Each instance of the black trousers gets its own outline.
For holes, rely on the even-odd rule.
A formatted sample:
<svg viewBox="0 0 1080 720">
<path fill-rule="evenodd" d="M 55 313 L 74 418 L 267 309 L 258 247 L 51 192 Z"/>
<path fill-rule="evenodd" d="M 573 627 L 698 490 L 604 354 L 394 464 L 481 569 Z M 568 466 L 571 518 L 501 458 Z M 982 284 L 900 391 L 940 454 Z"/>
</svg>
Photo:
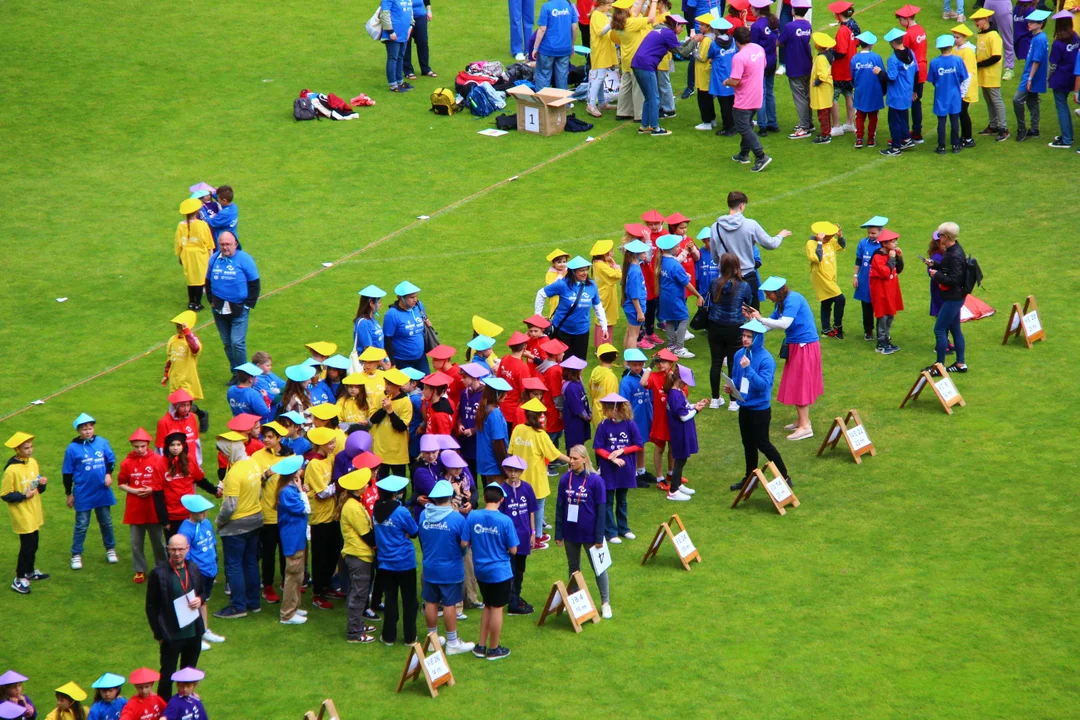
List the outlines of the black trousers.
<svg viewBox="0 0 1080 720">
<path fill-rule="evenodd" d="M 417 640 L 416 619 L 418 609 L 416 568 L 405 571 L 389 571 L 381 568 L 378 575 L 382 580 L 385 593 L 383 625 L 383 641 L 389 643 L 396 642 L 397 630 L 396 626 L 399 615 L 398 596 L 401 596 L 401 613 L 404 644 L 411 644 Z"/>
<path fill-rule="evenodd" d="M 269 587 L 273 585 L 275 578 L 275 569 L 274 556 L 277 556 L 277 568 L 283 580 L 285 575 L 285 561 L 279 538 L 278 525 L 274 524 L 265 524 L 260 528 L 259 539 L 260 544 L 259 549 L 261 561 L 261 579 L 263 587 Z"/>
<path fill-rule="evenodd" d="M 39 531 L 19 535 L 20 544 L 17 561 L 16 578 L 22 578 L 32 574 L 35 568 L 35 559 L 39 541 Z"/>
<path fill-rule="evenodd" d="M 331 581 L 335 571 L 342 544 L 342 538 L 340 530 L 340 524 L 336 522 L 328 522 L 311 525 L 311 571 L 314 595 L 323 596 L 332 589 Z"/>
<path fill-rule="evenodd" d="M 721 366 L 726 358 L 729 376 L 733 373 L 734 354 L 742 347 L 742 332 L 738 325 L 727 325 L 710 321 L 707 333 L 711 356 L 710 379 L 712 398 L 720 398 Z"/>
<path fill-rule="evenodd" d="M 178 533 L 180 527 L 184 521 L 182 520 L 170 520 L 169 523 L 168 536 L 165 538 L 166 542 L 174 535 Z"/>
<path fill-rule="evenodd" d="M 760 283 L 760 278 L 756 270 L 742 276 L 742 280 L 750 285 L 751 295 L 751 306 L 756 309 L 760 309 L 760 297 L 759 293 Z"/>
<path fill-rule="evenodd" d="M 735 129 L 735 123 L 733 110 L 734 108 L 734 95 L 728 96 L 718 96 L 717 99 L 720 107 L 722 124 L 722 129 L 726 131 L 731 131 Z"/>
<path fill-rule="evenodd" d="M 589 349 L 589 332 L 573 335 L 560 330 L 554 336 L 568 346 L 565 357 L 574 356 L 587 361 L 589 360 L 588 347 Z"/>
<path fill-rule="evenodd" d="M 406 464 L 388 464 L 384 463 L 380 465 L 377 475 L 380 480 L 392 475 L 396 475 L 400 477 L 406 477 L 408 465 Z"/>
<path fill-rule="evenodd" d="M 922 101 L 925 83 L 923 82 L 915 82 L 914 89 L 915 98 L 912 103 L 911 110 L 912 125 L 911 134 L 921 136 L 922 132 L 923 122 Z"/>
<path fill-rule="evenodd" d="M 687 458 L 675 458 L 673 469 L 669 480 L 670 490 L 671 494 L 676 492 L 682 484 L 682 480 Z"/>
<path fill-rule="evenodd" d="M 645 319 L 642 326 L 642 337 L 655 333 L 655 322 L 659 304 L 659 297 L 647 301 L 645 311 Z"/>
<path fill-rule="evenodd" d="M 959 118 L 960 126 L 960 136 L 962 140 L 972 139 L 972 125 L 969 110 L 970 102 L 962 101 L 962 106 Z"/>
<path fill-rule="evenodd" d="M 189 299 L 189 304 L 201 304 L 203 294 L 204 286 L 201 285 L 197 286 L 189 286 L 187 288 Z"/>
<path fill-rule="evenodd" d="M 871 302 L 861 301 L 862 311 L 862 318 L 864 333 L 873 335 L 875 332 L 875 320 L 872 303 Z"/>
<path fill-rule="evenodd" d="M 523 555 L 515 554 L 511 556 L 511 561 L 513 572 L 513 577 L 511 581 L 509 608 L 513 609 L 519 607 L 522 602 L 521 593 L 528 555 Z"/>
<path fill-rule="evenodd" d="M 784 477 L 788 478 L 788 472 L 780 454 L 769 438 L 769 432 L 771 420 L 771 409 L 754 410 L 744 407 L 739 408 L 739 425 L 741 438 L 744 449 L 746 468 L 744 478 L 749 476 L 758 466 L 758 457 L 759 451 L 764 454 L 769 461 L 773 462 Z"/>
<path fill-rule="evenodd" d="M 820 307 L 821 324 L 823 331 L 827 331 L 834 327 L 838 329 L 842 327 L 844 311 L 846 303 L 845 295 L 841 294 L 825 300 L 821 302 Z"/>
<path fill-rule="evenodd" d="M 163 640 L 159 645 L 160 677 L 157 690 L 160 697 L 172 697 L 172 681 L 170 676 L 180 668 L 197 666 L 201 650 L 201 637 L 198 636 L 180 640 Z"/>
<path fill-rule="evenodd" d="M 703 123 L 713 123 L 716 119 L 716 113 L 712 95 L 706 90 L 699 90 L 697 92 L 697 101 L 701 118 Z M 693 68 L 693 61 L 689 65 Z"/>
<path fill-rule="evenodd" d="M 378 570 L 377 554 L 371 565 L 371 595 L 368 607 L 373 610 L 377 609 L 379 605 L 383 604 L 383 579 L 381 571 Z"/>
</svg>

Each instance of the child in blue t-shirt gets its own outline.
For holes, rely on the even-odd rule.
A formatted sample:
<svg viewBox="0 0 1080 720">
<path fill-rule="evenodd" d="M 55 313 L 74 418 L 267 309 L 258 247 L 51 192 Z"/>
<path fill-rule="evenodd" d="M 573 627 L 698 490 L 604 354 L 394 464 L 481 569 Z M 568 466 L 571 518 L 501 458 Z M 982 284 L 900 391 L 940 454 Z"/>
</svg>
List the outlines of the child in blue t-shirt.
<svg viewBox="0 0 1080 720">
<path fill-rule="evenodd" d="M 419 537 L 423 555 L 422 594 L 425 618 L 429 634 L 437 632 L 439 605 L 444 608 L 443 619 L 447 632 L 446 653 L 452 655 L 471 651 L 475 645 L 458 639 L 456 605 L 462 601 L 462 588 L 465 576 L 463 553 L 469 542 L 469 531 L 464 516 L 450 505 L 454 492 L 451 482 L 444 479 L 437 482 L 427 495 L 429 502 L 419 514 Z"/>
<path fill-rule="evenodd" d="M 534 77 L 534 85 L 537 91 L 547 87 L 566 89 L 568 85 L 569 60 L 578 37 L 578 13 L 576 7 L 566 0 L 549 0 L 542 5 L 535 42 L 531 46 L 531 58 L 537 62 Z M 552 85 L 552 74 L 554 74 L 554 84 Z"/>
<path fill-rule="evenodd" d="M 192 514 L 179 525 L 177 532 L 188 539 L 189 549 L 185 559 L 196 564 L 201 576 L 200 585 L 195 589 L 197 595 L 206 599 L 200 609 L 205 629 L 202 641 L 202 649 L 207 651 L 210 647 L 207 642 L 219 643 L 224 641 L 225 637 L 212 632 L 209 626 L 207 605 L 218 573 L 218 561 L 216 547 L 216 537 L 213 522 L 208 519 L 207 512 L 214 504 L 202 495 L 192 494 L 181 496 L 181 504 Z"/>
<path fill-rule="evenodd" d="M 1047 81 L 1048 39 L 1043 29 L 1050 12 L 1046 10 L 1035 10 L 1026 16 L 1028 30 L 1031 36 L 1023 71 L 1013 102 L 1018 124 L 1016 139 L 1022 141 L 1030 137 L 1039 137 L 1040 102 L 1042 93 L 1046 93 Z M 1025 104 L 1031 117 L 1029 130 L 1025 123 Z"/>
<path fill-rule="evenodd" d="M 941 54 L 929 62 L 928 78 L 935 88 L 933 109 L 938 119 L 938 143 L 935 154 L 945 154 L 945 125 L 948 118 L 950 128 L 950 140 L 953 153 L 961 153 L 962 146 L 959 130 L 959 120 L 963 97 L 972 79 L 967 71 L 962 58 L 952 53 L 955 46 L 955 39 L 950 35 L 940 35 L 936 40 L 936 45 Z"/>
<path fill-rule="evenodd" d="M 715 134 L 721 136 L 732 136 L 736 134 L 733 111 L 734 107 L 734 88 L 723 83 L 730 77 L 733 57 L 738 49 L 727 29 L 717 29 L 713 41 L 708 50 L 708 59 L 712 61 L 709 89 L 709 93 L 717 98 L 721 112 L 721 127 Z M 716 28 L 717 24 L 712 25 Z"/>
<path fill-rule="evenodd" d="M 501 485 L 493 482 L 485 486 L 483 494 L 484 508 L 472 511 L 468 516 L 475 574 L 484 604 L 482 614 L 479 640 L 473 649 L 474 656 L 491 660 L 501 659 L 510 655 L 510 650 L 499 645 L 503 621 L 503 609 L 509 602 L 513 573 L 510 556 L 517 553 L 518 534 L 512 520 L 498 510 L 506 495 Z"/>
<path fill-rule="evenodd" d="M 91 685 L 95 690 L 93 703 L 86 717 L 87 720 L 119 720 L 127 700 L 120 695 L 124 681 L 124 677 L 111 673 L 105 673 Z M 12 717 L 10 714 L 3 717 Z"/>
<path fill-rule="evenodd" d="M 877 41 L 877 37 L 868 30 L 856 36 L 859 51 L 850 59 L 850 65 L 854 90 L 853 102 L 856 113 L 856 136 L 855 149 L 875 146 L 879 111 L 884 107 L 884 63 L 879 55 L 872 51 L 872 47 Z"/>
<path fill-rule="evenodd" d="M 886 156 L 901 156 L 901 151 L 914 148 L 916 144 L 911 137 L 909 126 L 909 111 L 912 106 L 914 84 L 918 69 L 914 53 L 904 45 L 905 32 L 894 27 L 885 36 L 893 51 L 886 61 L 886 72 L 887 82 L 885 102 L 888 109 L 888 120 L 890 132 L 890 146 L 879 153 Z"/>
<path fill-rule="evenodd" d="M 107 439 L 95 435 L 96 420 L 85 413 L 81 413 L 72 424 L 78 434 L 67 447 L 62 464 L 62 475 L 68 507 L 75 509 L 75 520 L 71 553 L 71 569 L 77 570 L 82 568 L 82 554 L 91 514 L 96 516 L 106 553 L 107 561 L 111 564 L 117 563 L 116 545 L 111 516 L 111 508 L 116 502 L 111 487 L 113 483 L 112 473 L 116 462 L 115 455 Z"/>
</svg>

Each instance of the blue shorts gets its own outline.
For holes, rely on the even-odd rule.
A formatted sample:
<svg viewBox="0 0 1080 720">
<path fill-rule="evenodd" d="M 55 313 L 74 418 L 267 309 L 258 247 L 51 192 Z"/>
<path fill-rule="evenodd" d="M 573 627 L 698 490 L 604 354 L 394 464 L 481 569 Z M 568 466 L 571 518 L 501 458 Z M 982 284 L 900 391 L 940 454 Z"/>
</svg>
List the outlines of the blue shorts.
<svg viewBox="0 0 1080 720">
<path fill-rule="evenodd" d="M 200 596 L 209 599 L 216 580 L 216 576 L 212 577 L 208 577 L 202 574 L 200 581 L 196 590 L 196 594 Z"/>
<path fill-rule="evenodd" d="M 622 308 L 622 313 L 628 324 L 634 327 L 639 327 L 644 323 L 639 323 L 637 320 L 637 314 L 632 305 L 628 307 L 624 305 Z M 643 310 L 644 312 L 644 305 Z"/>
<path fill-rule="evenodd" d="M 431 583 L 424 579 L 422 585 L 421 595 L 424 601 L 430 603 L 439 604 L 445 607 L 454 606 L 462 601 L 462 589 L 463 583 L 439 584 Z"/>
</svg>

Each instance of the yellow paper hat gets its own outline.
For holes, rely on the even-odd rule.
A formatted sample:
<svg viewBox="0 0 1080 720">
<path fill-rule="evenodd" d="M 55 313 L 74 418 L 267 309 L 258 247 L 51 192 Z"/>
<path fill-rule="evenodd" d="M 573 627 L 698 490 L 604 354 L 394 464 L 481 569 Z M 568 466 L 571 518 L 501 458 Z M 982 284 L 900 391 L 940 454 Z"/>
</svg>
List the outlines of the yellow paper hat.
<svg viewBox="0 0 1080 720">
<path fill-rule="evenodd" d="M 596 353 L 598 357 L 601 355 L 608 353 L 617 353 L 618 351 L 612 344 L 608 343 L 604 343 L 597 348 Z"/>
<path fill-rule="evenodd" d="M 217 438 L 229 441 L 244 442 L 246 438 L 238 432 L 229 430 L 218 435 L 217 434 Z"/>
<path fill-rule="evenodd" d="M 604 255 L 611 251 L 614 246 L 614 242 L 609 239 L 603 239 L 595 242 L 589 253 L 592 257 Z"/>
<path fill-rule="evenodd" d="M 835 46 L 835 41 L 833 38 L 822 32 L 814 32 L 811 37 L 814 44 L 823 49 L 829 49 Z"/>
<path fill-rule="evenodd" d="M 202 207 L 202 203 L 199 199 L 189 198 L 181 202 L 179 209 L 180 214 L 186 215 L 198 212 Z"/>
<path fill-rule="evenodd" d="M 815 235 L 822 234 L 829 236 L 836 235 L 839 231 L 838 226 L 828 221 L 820 221 L 812 223 L 811 230 Z"/>
<path fill-rule="evenodd" d="M 533 398 L 520 406 L 523 410 L 535 412 L 545 412 L 547 408 L 539 399 Z"/>
<path fill-rule="evenodd" d="M 378 362 L 388 357 L 384 349 L 373 346 L 368 346 L 357 358 L 362 362 Z"/>
<path fill-rule="evenodd" d="M 391 368 L 384 373 L 383 377 L 385 382 L 401 387 L 407 384 L 411 380 L 402 371 L 396 368 Z"/>
<path fill-rule="evenodd" d="M 327 403 L 321 403 L 308 408 L 312 416 L 321 420 L 329 420 L 338 416 L 338 409 L 335 404 Z"/>
<path fill-rule="evenodd" d="M 495 338 L 504 331 L 504 328 L 477 315 L 472 316 L 472 327 L 474 331 L 480 335 L 486 336 L 490 338 Z"/>
<path fill-rule="evenodd" d="M 702 15 L 695 18 L 695 21 L 699 23 L 703 26 L 708 26 L 710 22 L 714 19 L 712 15 L 707 13 L 707 14 Z"/>
<path fill-rule="evenodd" d="M 27 441 L 32 439 L 36 436 L 23 432 L 16 432 L 5 442 L 5 446 L 11 449 L 15 449 Z"/>
<path fill-rule="evenodd" d="M 88 694 L 74 682 L 69 682 L 54 690 L 55 692 L 64 694 L 79 702 L 86 700 Z"/>
<path fill-rule="evenodd" d="M 552 262 L 559 257 L 565 256 L 569 258 L 569 253 L 558 248 L 556 248 L 547 255 L 546 258 L 549 262 Z M 622 7 L 618 3 L 614 3 L 613 7 Z M 631 2 L 623 9 L 631 7 L 633 3 Z"/>
<path fill-rule="evenodd" d="M 617 0 L 613 3 L 613 7 L 620 9 L 626 10 L 633 7 L 633 0 Z"/>
<path fill-rule="evenodd" d="M 179 314 L 172 318 L 171 322 L 175 324 L 184 324 L 189 328 L 193 328 L 197 321 L 197 314 L 190 309 Z"/>
<path fill-rule="evenodd" d="M 310 430 L 306 433 L 307 438 L 313 446 L 321 446 L 329 443 L 334 440 L 336 435 L 333 429 L 326 427 L 317 427 Z"/>
<path fill-rule="evenodd" d="M 338 485 L 345 490 L 359 490 L 366 486 L 370 480 L 371 472 L 370 468 L 361 468 L 348 473 L 340 477 L 338 481 Z"/>
<path fill-rule="evenodd" d="M 270 429 L 278 435 L 282 437 L 286 436 L 289 432 L 281 425 L 275 420 L 261 425 L 261 429 L 264 431 Z"/>
<path fill-rule="evenodd" d="M 360 373 L 350 373 L 341 380 L 342 384 L 347 385 L 358 385 L 365 384 L 366 380 L 364 375 Z"/>
<path fill-rule="evenodd" d="M 951 28 L 950 32 L 954 34 L 958 34 L 965 37 L 969 37 L 974 33 L 963 24 L 959 24 L 952 28 Z"/>
<path fill-rule="evenodd" d="M 322 356 L 328 357 L 336 353 L 338 346 L 334 343 L 321 341 L 305 344 L 305 347 Z"/>
<path fill-rule="evenodd" d="M 990 18 L 994 16 L 994 11 L 989 10 L 984 7 L 977 10 L 969 16 L 968 15 L 969 19 L 981 19 Z"/>
</svg>

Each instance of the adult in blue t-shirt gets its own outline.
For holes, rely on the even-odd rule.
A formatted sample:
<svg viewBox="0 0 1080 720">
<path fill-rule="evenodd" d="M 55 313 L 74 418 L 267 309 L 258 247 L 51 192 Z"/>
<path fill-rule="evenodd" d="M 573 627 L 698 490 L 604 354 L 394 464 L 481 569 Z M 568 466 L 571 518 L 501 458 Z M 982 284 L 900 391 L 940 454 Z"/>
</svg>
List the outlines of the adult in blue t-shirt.
<svg viewBox="0 0 1080 720">
<path fill-rule="evenodd" d="M 95 435 L 95 420 L 84 412 L 72 424 L 79 434 L 67 447 L 62 464 L 62 475 L 68 507 L 74 509 L 76 514 L 71 551 L 73 570 L 82 568 L 81 557 L 92 511 L 96 515 L 109 563 L 116 563 L 115 542 L 110 509 L 116 502 L 111 488 L 113 481 L 112 474 L 116 460 L 114 452 L 106 439 Z"/>
<path fill-rule="evenodd" d="M 249 254 L 238 249 L 236 237 L 230 231 L 224 231 L 218 238 L 219 249 L 210 257 L 206 280 L 206 292 L 210 302 L 214 319 L 231 369 L 247 363 L 246 344 L 246 335 L 249 311 L 255 307 L 260 294 L 260 278 L 255 262 Z"/>
<path fill-rule="evenodd" d="M 573 47 L 577 42 L 579 17 L 576 7 L 565 0 L 549 0 L 542 5 L 535 42 L 530 53 L 536 64 L 533 83 L 537 91 L 551 86 L 551 80 L 554 73 L 554 87 L 567 90 L 568 82 L 569 59 L 573 52 Z"/>
<path fill-rule="evenodd" d="M 430 372 L 428 361 L 424 351 L 424 339 L 425 325 L 428 323 L 423 305 L 418 299 L 419 288 L 407 281 L 399 284 L 395 290 L 398 299 L 387 309 L 383 322 L 383 339 L 386 351 L 394 365 L 399 368 L 411 367 L 421 371 L 426 375 Z"/>
<path fill-rule="evenodd" d="M 1043 29 L 1045 18 L 1049 16 L 1049 11 L 1037 10 L 1027 16 L 1027 27 L 1031 37 L 1022 74 L 1013 101 L 1018 126 L 1017 133 L 1017 140 L 1022 141 L 1028 136 L 1038 136 L 1040 115 L 1040 94 L 1045 93 L 1047 88 L 1048 39 Z M 1025 104 L 1031 116 L 1030 129 L 1026 128 L 1025 113 Z M 1040 17 L 1042 20 L 1032 20 L 1032 16 Z"/>
<path fill-rule="evenodd" d="M 961 58 L 952 54 L 952 46 L 941 48 L 942 55 L 931 60 L 928 69 L 928 78 L 935 88 L 933 110 L 938 119 L 938 143 L 936 152 L 942 155 L 945 151 L 945 124 L 948 119 L 950 127 L 950 141 L 954 154 L 961 151 L 961 141 L 959 131 L 959 113 L 961 112 L 963 96 L 971 79 Z M 939 37 L 939 43 L 943 43 L 947 40 L 951 41 L 951 35 Z"/>
<path fill-rule="evenodd" d="M 550 320 L 555 329 L 554 336 L 568 346 L 566 356 L 575 356 L 588 361 L 590 311 L 595 312 L 597 324 L 601 330 L 601 342 L 608 342 L 608 321 L 599 296 L 597 285 L 589 278 L 588 273 L 591 263 L 578 255 L 567 264 L 568 272 L 566 276 L 540 289 L 534 301 L 534 313 L 543 315 L 546 298 L 559 297 L 558 304 Z"/>
</svg>

